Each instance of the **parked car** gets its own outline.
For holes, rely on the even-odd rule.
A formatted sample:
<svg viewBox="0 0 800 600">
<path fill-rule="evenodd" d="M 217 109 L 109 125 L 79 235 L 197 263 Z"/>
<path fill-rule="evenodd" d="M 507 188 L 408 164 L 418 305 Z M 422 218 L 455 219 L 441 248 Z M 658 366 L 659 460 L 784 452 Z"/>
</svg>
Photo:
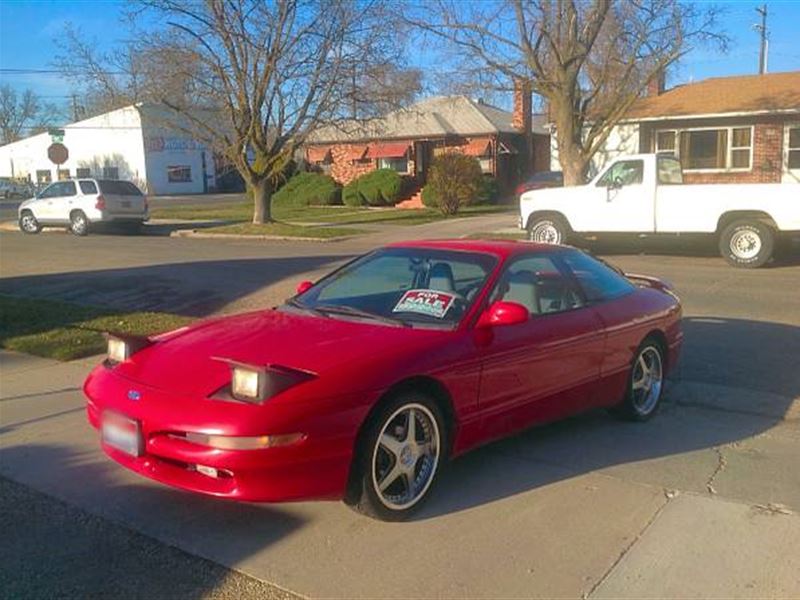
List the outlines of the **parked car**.
<svg viewBox="0 0 800 600">
<path fill-rule="evenodd" d="M 559 171 L 543 171 L 534 174 L 525 181 L 519 184 L 515 190 L 516 195 L 520 196 L 528 191 L 558 187 L 563 187 L 564 183 L 563 172 Z"/>
<path fill-rule="evenodd" d="M 684 184 L 680 161 L 669 155 L 642 154 L 617 158 L 586 185 L 524 193 L 520 199 L 520 227 L 527 230 L 532 241 L 561 244 L 572 235 L 619 233 L 655 235 L 700 234 L 717 236 L 720 254 L 731 264 L 741 267 L 760 267 L 771 259 L 777 236 L 800 233 L 800 205 L 797 201 L 798 186 L 789 184 Z"/>
<path fill-rule="evenodd" d="M 148 339 L 108 333 L 108 358 L 91 372 L 84 385 L 89 423 L 100 431 L 101 447 L 112 459 L 143 476 L 198 493 L 247 501 L 273 502 L 306 499 L 341 499 L 362 512 L 381 519 L 401 520 L 421 506 L 446 461 L 478 446 L 538 423 L 554 420 L 594 407 L 607 407 L 623 418 L 643 422 L 654 415 L 661 399 L 665 376 L 675 367 L 682 341 L 680 301 L 663 281 L 640 276 L 626 276 L 574 248 L 522 242 L 457 240 L 400 243 L 385 247 L 358 258 L 317 282 L 301 282 L 296 296 L 277 308 L 208 320 Z"/>
<path fill-rule="evenodd" d="M 67 225 L 74 235 L 86 236 L 94 224 L 109 223 L 119 224 L 133 230 L 138 229 L 149 217 L 147 197 L 130 181 L 102 179 L 79 179 L 54 182 L 43 189 L 33 198 L 22 203 L 18 208 L 19 226 L 24 233 L 32 234 L 39 233 L 43 226 Z"/>
<path fill-rule="evenodd" d="M 31 197 L 32 193 L 32 187 L 28 183 L 4 177 L 0 179 L 0 197 L 4 199 L 21 198 Z"/>
</svg>

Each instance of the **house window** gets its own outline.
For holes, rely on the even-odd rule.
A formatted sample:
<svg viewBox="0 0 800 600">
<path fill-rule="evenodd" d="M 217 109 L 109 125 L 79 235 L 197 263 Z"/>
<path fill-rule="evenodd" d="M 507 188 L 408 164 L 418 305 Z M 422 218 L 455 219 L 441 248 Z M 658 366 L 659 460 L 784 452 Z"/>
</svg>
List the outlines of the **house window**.
<svg viewBox="0 0 800 600">
<path fill-rule="evenodd" d="M 119 179 L 119 171 L 118 167 L 114 166 L 104 166 L 103 169 L 103 179 Z"/>
<path fill-rule="evenodd" d="M 38 184 L 48 184 L 52 182 L 52 174 L 50 170 L 36 170 L 36 179 Z"/>
<path fill-rule="evenodd" d="M 492 157 L 479 157 L 479 161 L 481 168 L 482 173 L 487 174 L 492 174 Z"/>
<path fill-rule="evenodd" d="M 676 131 L 659 131 L 656 135 L 656 153 L 675 155 L 675 151 Z"/>
<path fill-rule="evenodd" d="M 91 177 L 91 170 L 88 168 L 77 168 L 76 171 L 76 178 L 87 178 Z"/>
<path fill-rule="evenodd" d="M 391 157 L 387 158 L 378 158 L 378 167 L 381 169 L 391 169 L 401 173 L 408 173 L 408 159 L 405 157 Z"/>
<path fill-rule="evenodd" d="M 752 131 L 749 126 L 744 128 L 735 128 L 732 130 L 731 145 L 731 156 L 730 167 L 736 169 L 750 169 L 751 165 L 752 139 Z"/>
<path fill-rule="evenodd" d="M 752 168 L 753 141 L 753 127 L 740 127 L 705 129 L 690 129 L 674 131 L 670 130 L 656 132 L 654 146 L 657 153 L 668 154 L 679 158 L 685 171 L 699 170 L 748 170 Z"/>
<path fill-rule="evenodd" d="M 794 127 L 789 129 L 788 142 L 788 147 L 787 160 L 789 169 L 800 169 L 800 127 Z"/>
<path fill-rule="evenodd" d="M 180 165 L 178 166 L 167 166 L 167 172 L 168 182 L 173 183 L 179 183 L 190 182 L 192 181 L 191 174 L 191 168 L 187 165 Z"/>
</svg>

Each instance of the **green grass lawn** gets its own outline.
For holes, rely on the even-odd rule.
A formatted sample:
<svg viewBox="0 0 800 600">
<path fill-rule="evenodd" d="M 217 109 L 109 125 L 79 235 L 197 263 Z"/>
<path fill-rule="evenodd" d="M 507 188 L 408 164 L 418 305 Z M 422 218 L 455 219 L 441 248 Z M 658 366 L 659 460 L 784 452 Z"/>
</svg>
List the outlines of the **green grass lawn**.
<svg viewBox="0 0 800 600">
<path fill-rule="evenodd" d="M 376 209 L 348 207 L 298 207 L 274 206 L 273 217 L 279 221 L 297 226 L 304 224 L 323 224 L 352 225 L 372 223 L 381 223 L 403 225 L 416 225 L 441 220 L 447 218 L 437 210 L 427 209 L 408 210 L 391 208 Z M 153 219 L 222 220 L 237 222 L 249 222 L 252 218 L 252 205 L 249 201 L 235 204 L 188 205 L 156 208 L 150 212 Z M 502 212 L 511 212 L 517 209 L 512 206 L 485 205 L 465 207 L 456 217 L 467 217 Z M 302 234 L 314 237 L 321 237 L 307 232 Z M 302 235 L 300 233 L 288 235 Z"/>
<path fill-rule="evenodd" d="M 203 233 L 235 234 L 240 235 L 259 235 L 287 237 L 332 238 L 361 234 L 364 230 L 352 228 L 317 226 L 302 226 L 289 223 L 279 222 L 264 224 L 255 224 L 248 222 L 243 222 L 202 229 Z"/>
<path fill-rule="evenodd" d="M 48 300 L 0 295 L 0 346 L 12 350 L 59 360 L 68 360 L 103 353 L 107 347 L 102 331 L 110 331 L 140 335 L 149 335 L 174 329 L 192 322 L 192 318 L 167 313 L 118 311 Z"/>
</svg>

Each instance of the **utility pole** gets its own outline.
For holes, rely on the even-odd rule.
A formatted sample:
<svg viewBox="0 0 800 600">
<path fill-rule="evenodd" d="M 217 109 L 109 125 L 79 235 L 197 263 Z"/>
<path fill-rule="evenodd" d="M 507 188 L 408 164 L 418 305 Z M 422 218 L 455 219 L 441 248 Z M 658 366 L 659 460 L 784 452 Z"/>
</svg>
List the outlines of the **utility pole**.
<svg viewBox="0 0 800 600">
<path fill-rule="evenodd" d="M 765 4 L 755 9 L 761 16 L 761 24 L 754 25 L 754 29 L 760 33 L 761 42 L 760 43 L 759 66 L 759 74 L 765 74 L 767 70 L 768 34 L 767 27 L 767 5 Z"/>
</svg>

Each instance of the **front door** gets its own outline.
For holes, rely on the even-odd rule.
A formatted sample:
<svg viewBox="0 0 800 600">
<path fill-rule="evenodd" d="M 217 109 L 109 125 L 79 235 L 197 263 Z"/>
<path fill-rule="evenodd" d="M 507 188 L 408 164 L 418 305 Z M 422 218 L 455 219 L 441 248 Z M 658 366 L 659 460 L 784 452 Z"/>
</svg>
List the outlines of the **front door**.
<svg viewBox="0 0 800 600">
<path fill-rule="evenodd" d="M 417 182 L 421 186 L 425 184 L 427 180 L 427 174 L 430 164 L 432 156 L 432 148 L 430 142 L 422 141 L 414 142 L 415 170 L 415 174 Z"/>
<path fill-rule="evenodd" d="M 645 162 L 639 158 L 632 160 L 621 160 L 614 163 L 601 175 L 587 195 L 586 200 L 589 204 L 584 215 L 586 222 L 582 224 L 581 231 L 614 232 L 655 232 L 655 204 L 654 200 L 655 186 L 655 173 L 645 173 Z"/>
<path fill-rule="evenodd" d="M 601 321 L 592 308 L 586 305 L 581 294 L 563 267 L 548 256 L 531 255 L 516 260 L 508 266 L 492 294 L 491 301 L 504 300 L 521 304 L 529 308 L 530 318 L 526 323 L 493 328 L 484 349 L 479 405 L 487 438 L 496 437 L 537 422 L 551 420 L 579 411 L 590 405 L 597 382 L 604 349 Z"/>
</svg>

